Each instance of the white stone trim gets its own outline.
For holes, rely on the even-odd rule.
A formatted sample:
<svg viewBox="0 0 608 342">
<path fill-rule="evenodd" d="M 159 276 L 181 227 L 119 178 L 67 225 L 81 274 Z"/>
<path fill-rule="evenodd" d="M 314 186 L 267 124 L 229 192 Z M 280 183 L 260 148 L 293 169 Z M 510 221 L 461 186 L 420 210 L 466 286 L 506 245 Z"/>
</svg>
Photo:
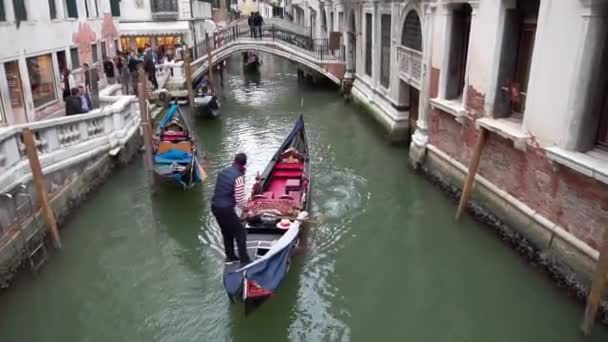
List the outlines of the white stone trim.
<svg viewBox="0 0 608 342">
<path fill-rule="evenodd" d="M 432 98 L 430 101 L 431 108 L 440 110 L 453 116 L 457 122 L 462 124 L 466 115 L 466 110 L 460 99 L 454 100 L 448 100 L 436 98 Z"/>
<path fill-rule="evenodd" d="M 545 148 L 548 158 L 553 161 L 569 168 L 586 176 L 590 177 L 606 184 L 608 184 L 608 152 L 597 149 L 592 150 L 586 153 L 566 150 L 556 146 L 554 146 Z"/>
<path fill-rule="evenodd" d="M 496 119 L 487 117 L 476 120 L 476 127 L 482 127 L 505 138 L 513 141 L 514 147 L 522 151 L 526 149 L 527 142 L 531 137 L 530 133 L 526 131 L 522 125 L 522 121 L 512 117 Z"/>
</svg>

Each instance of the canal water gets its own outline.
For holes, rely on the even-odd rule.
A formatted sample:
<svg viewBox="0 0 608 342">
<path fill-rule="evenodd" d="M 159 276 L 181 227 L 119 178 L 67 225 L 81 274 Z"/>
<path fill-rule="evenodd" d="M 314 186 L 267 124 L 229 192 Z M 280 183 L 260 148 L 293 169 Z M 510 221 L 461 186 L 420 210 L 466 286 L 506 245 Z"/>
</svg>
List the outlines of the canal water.
<svg viewBox="0 0 608 342">
<path fill-rule="evenodd" d="M 260 75 L 243 75 L 237 58 L 231 59 L 225 80 L 223 117 L 213 121 L 190 118 L 197 135 L 209 157 L 209 183 L 187 192 L 166 185 L 150 191 L 141 159 L 118 171 L 78 209 L 63 229 L 64 249 L 54 255 L 38 276 L 22 275 L 12 288 L 0 295 L 0 341 L 461 341 L 608 341 L 608 328 L 597 325 L 591 338 L 582 339 L 577 329 L 584 309 L 537 269 L 527 264 L 487 227 L 466 217 L 459 223 L 454 222 L 455 205 L 443 193 L 407 167 L 407 148 L 388 144 L 382 132 L 366 114 L 343 101 L 334 90 L 298 84 L 294 64 L 265 55 Z M 248 186 L 274 153 L 300 112 L 304 113 L 312 155 L 313 171 L 312 214 L 324 220 L 309 229 L 309 251 L 293 260 L 291 271 L 276 296 L 252 315 L 245 317 L 242 306 L 230 304 L 221 284 L 222 252 L 220 231 L 208 208 L 216 174 L 239 150 L 249 154 Z"/>
</svg>

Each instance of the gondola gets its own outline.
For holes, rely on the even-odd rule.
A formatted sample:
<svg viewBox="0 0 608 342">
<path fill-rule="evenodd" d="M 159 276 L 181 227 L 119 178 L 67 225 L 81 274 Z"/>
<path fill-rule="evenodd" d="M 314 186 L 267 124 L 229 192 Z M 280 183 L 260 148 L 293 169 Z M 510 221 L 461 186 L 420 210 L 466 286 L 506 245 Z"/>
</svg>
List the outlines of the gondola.
<svg viewBox="0 0 608 342">
<path fill-rule="evenodd" d="M 250 312 L 275 293 L 288 271 L 293 250 L 299 245 L 302 221 L 308 217 L 308 209 L 310 201 L 310 161 L 303 119 L 301 114 L 293 129 L 273 157 L 262 174 L 257 176 L 245 215 L 245 224 L 247 235 L 247 251 L 253 262 L 244 266 L 238 264 L 226 264 L 224 272 L 224 285 L 230 300 L 244 302 L 246 313 Z"/>
<path fill-rule="evenodd" d="M 196 145 L 191 131 L 188 127 L 180 109 L 178 104 L 174 102 L 156 128 L 153 139 L 153 166 L 155 174 L 160 178 L 180 185 L 187 189 L 205 180 L 207 176 L 198 159 Z"/>
<path fill-rule="evenodd" d="M 260 66 L 262 65 L 262 61 L 256 53 L 250 51 L 248 52 L 243 52 L 243 67 L 245 71 L 251 71 L 249 72 L 258 71 Z"/>
<path fill-rule="evenodd" d="M 195 88 L 194 104 L 193 105 L 197 114 L 204 116 L 213 117 L 217 117 L 220 113 L 221 107 L 221 103 L 218 97 L 214 95 L 213 90 L 207 78 L 202 78 L 197 84 Z"/>
</svg>

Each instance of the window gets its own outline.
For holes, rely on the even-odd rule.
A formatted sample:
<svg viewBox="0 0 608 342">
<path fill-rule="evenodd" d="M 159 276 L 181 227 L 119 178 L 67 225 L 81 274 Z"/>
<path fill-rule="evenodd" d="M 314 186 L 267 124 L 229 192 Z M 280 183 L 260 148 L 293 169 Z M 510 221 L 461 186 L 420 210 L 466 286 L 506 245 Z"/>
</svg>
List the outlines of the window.
<svg viewBox="0 0 608 342">
<path fill-rule="evenodd" d="M 365 28 L 366 32 L 365 37 L 365 73 L 370 76 L 372 76 L 372 14 L 366 12 L 365 21 Z"/>
<path fill-rule="evenodd" d="M 72 66 L 72 69 L 76 69 L 80 68 L 79 54 L 78 49 L 78 48 L 73 47 L 75 48 L 70 48 L 70 54 Z"/>
<path fill-rule="evenodd" d="M 514 8 L 506 10 L 500 63 L 496 94 L 496 102 L 494 110 L 497 117 L 512 115 L 522 117 L 525 110 L 528 83 L 536 30 L 539 7 L 539 0 L 519 0 Z"/>
<path fill-rule="evenodd" d="M 114 41 L 114 46 L 116 55 L 118 55 L 120 51 L 120 48 L 119 41 L 120 40 L 116 39 Z"/>
<path fill-rule="evenodd" d="M 62 50 L 63 51 L 58 51 L 56 54 L 60 73 L 62 73 L 67 67 L 66 53 Z"/>
<path fill-rule="evenodd" d="M 28 73 L 34 105 L 37 108 L 55 100 L 56 97 L 53 72 L 52 59 L 50 54 L 49 54 L 27 58 L 26 61 Z"/>
<path fill-rule="evenodd" d="M 101 48 L 102 60 L 105 60 L 107 57 L 108 56 L 107 52 L 106 48 L 107 49 L 106 43 L 107 42 L 103 41 L 101 43 Z"/>
<path fill-rule="evenodd" d="M 608 149 L 608 88 L 604 93 L 604 98 L 603 105 L 600 112 L 600 121 L 597 140 L 599 146 L 604 149 Z"/>
<path fill-rule="evenodd" d="M 27 20 L 27 13 L 25 1 L 27 0 L 13 0 L 13 7 L 16 21 L 18 22 Z"/>
<path fill-rule="evenodd" d="M 85 9 L 85 13 L 87 18 L 90 17 L 89 6 L 88 4 L 89 0 L 84 0 Z"/>
<path fill-rule="evenodd" d="M 22 83 L 19 71 L 18 62 L 16 61 L 5 62 L 4 65 L 6 75 L 7 87 L 8 85 L 10 103 L 13 114 L 17 118 L 17 122 L 27 122 L 24 102 L 23 93 Z"/>
<path fill-rule="evenodd" d="M 449 50 L 449 54 L 447 76 L 447 86 L 445 90 L 445 99 L 457 99 L 462 97 L 465 79 L 471 22 L 472 7 L 468 4 L 463 4 L 454 9 L 452 13 L 451 34 L 451 42 Z"/>
<path fill-rule="evenodd" d="M 121 14 L 120 9 L 120 0 L 110 0 L 111 13 L 113 17 L 120 17 Z"/>
<path fill-rule="evenodd" d="M 380 82 L 383 87 L 388 88 L 390 83 L 390 65 L 391 33 L 391 14 L 382 14 L 381 19 L 381 69 Z"/>
<path fill-rule="evenodd" d="M 341 32 L 345 31 L 344 30 L 344 14 L 343 12 L 339 12 L 338 15 L 338 30 Z"/>
<path fill-rule="evenodd" d="M 334 13 L 332 12 L 330 12 L 330 16 L 329 31 L 332 32 L 334 31 Z"/>
<path fill-rule="evenodd" d="M 6 13 L 5 9 L 4 0 L 0 0 L 0 21 L 6 21 Z"/>
<path fill-rule="evenodd" d="M 65 6 L 64 7 L 66 11 L 65 14 L 67 18 L 78 18 L 78 12 L 76 0 L 64 0 L 65 2 Z"/>
<path fill-rule="evenodd" d="M 93 0 L 95 9 L 95 16 L 97 17 L 101 16 L 99 15 L 98 0 Z"/>
<path fill-rule="evenodd" d="M 92 62 L 94 63 L 98 61 L 99 59 L 98 53 L 97 44 L 93 44 L 91 45 L 92 53 Z"/>
<path fill-rule="evenodd" d="M 401 44 L 406 47 L 413 49 L 417 51 L 422 51 L 422 44 L 421 23 L 418 14 L 413 10 L 411 10 L 406 17 L 403 28 L 402 35 Z"/>
<path fill-rule="evenodd" d="M 51 19 L 55 19 L 57 18 L 57 14 L 55 0 L 48 0 L 49 6 L 49 11 L 50 17 Z"/>
</svg>

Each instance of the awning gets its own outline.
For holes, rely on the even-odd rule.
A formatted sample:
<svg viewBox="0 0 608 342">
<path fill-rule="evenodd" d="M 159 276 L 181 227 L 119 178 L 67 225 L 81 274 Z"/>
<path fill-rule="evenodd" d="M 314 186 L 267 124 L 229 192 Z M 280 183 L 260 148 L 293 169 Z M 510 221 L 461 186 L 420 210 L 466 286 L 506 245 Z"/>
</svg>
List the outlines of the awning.
<svg viewBox="0 0 608 342">
<path fill-rule="evenodd" d="M 190 30 L 188 21 L 173 21 L 169 22 L 135 22 L 119 23 L 119 27 L 120 35 L 125 36 L 152 36 L 175 35 L 181 35 L 189 32 Z"/>
</svg>

